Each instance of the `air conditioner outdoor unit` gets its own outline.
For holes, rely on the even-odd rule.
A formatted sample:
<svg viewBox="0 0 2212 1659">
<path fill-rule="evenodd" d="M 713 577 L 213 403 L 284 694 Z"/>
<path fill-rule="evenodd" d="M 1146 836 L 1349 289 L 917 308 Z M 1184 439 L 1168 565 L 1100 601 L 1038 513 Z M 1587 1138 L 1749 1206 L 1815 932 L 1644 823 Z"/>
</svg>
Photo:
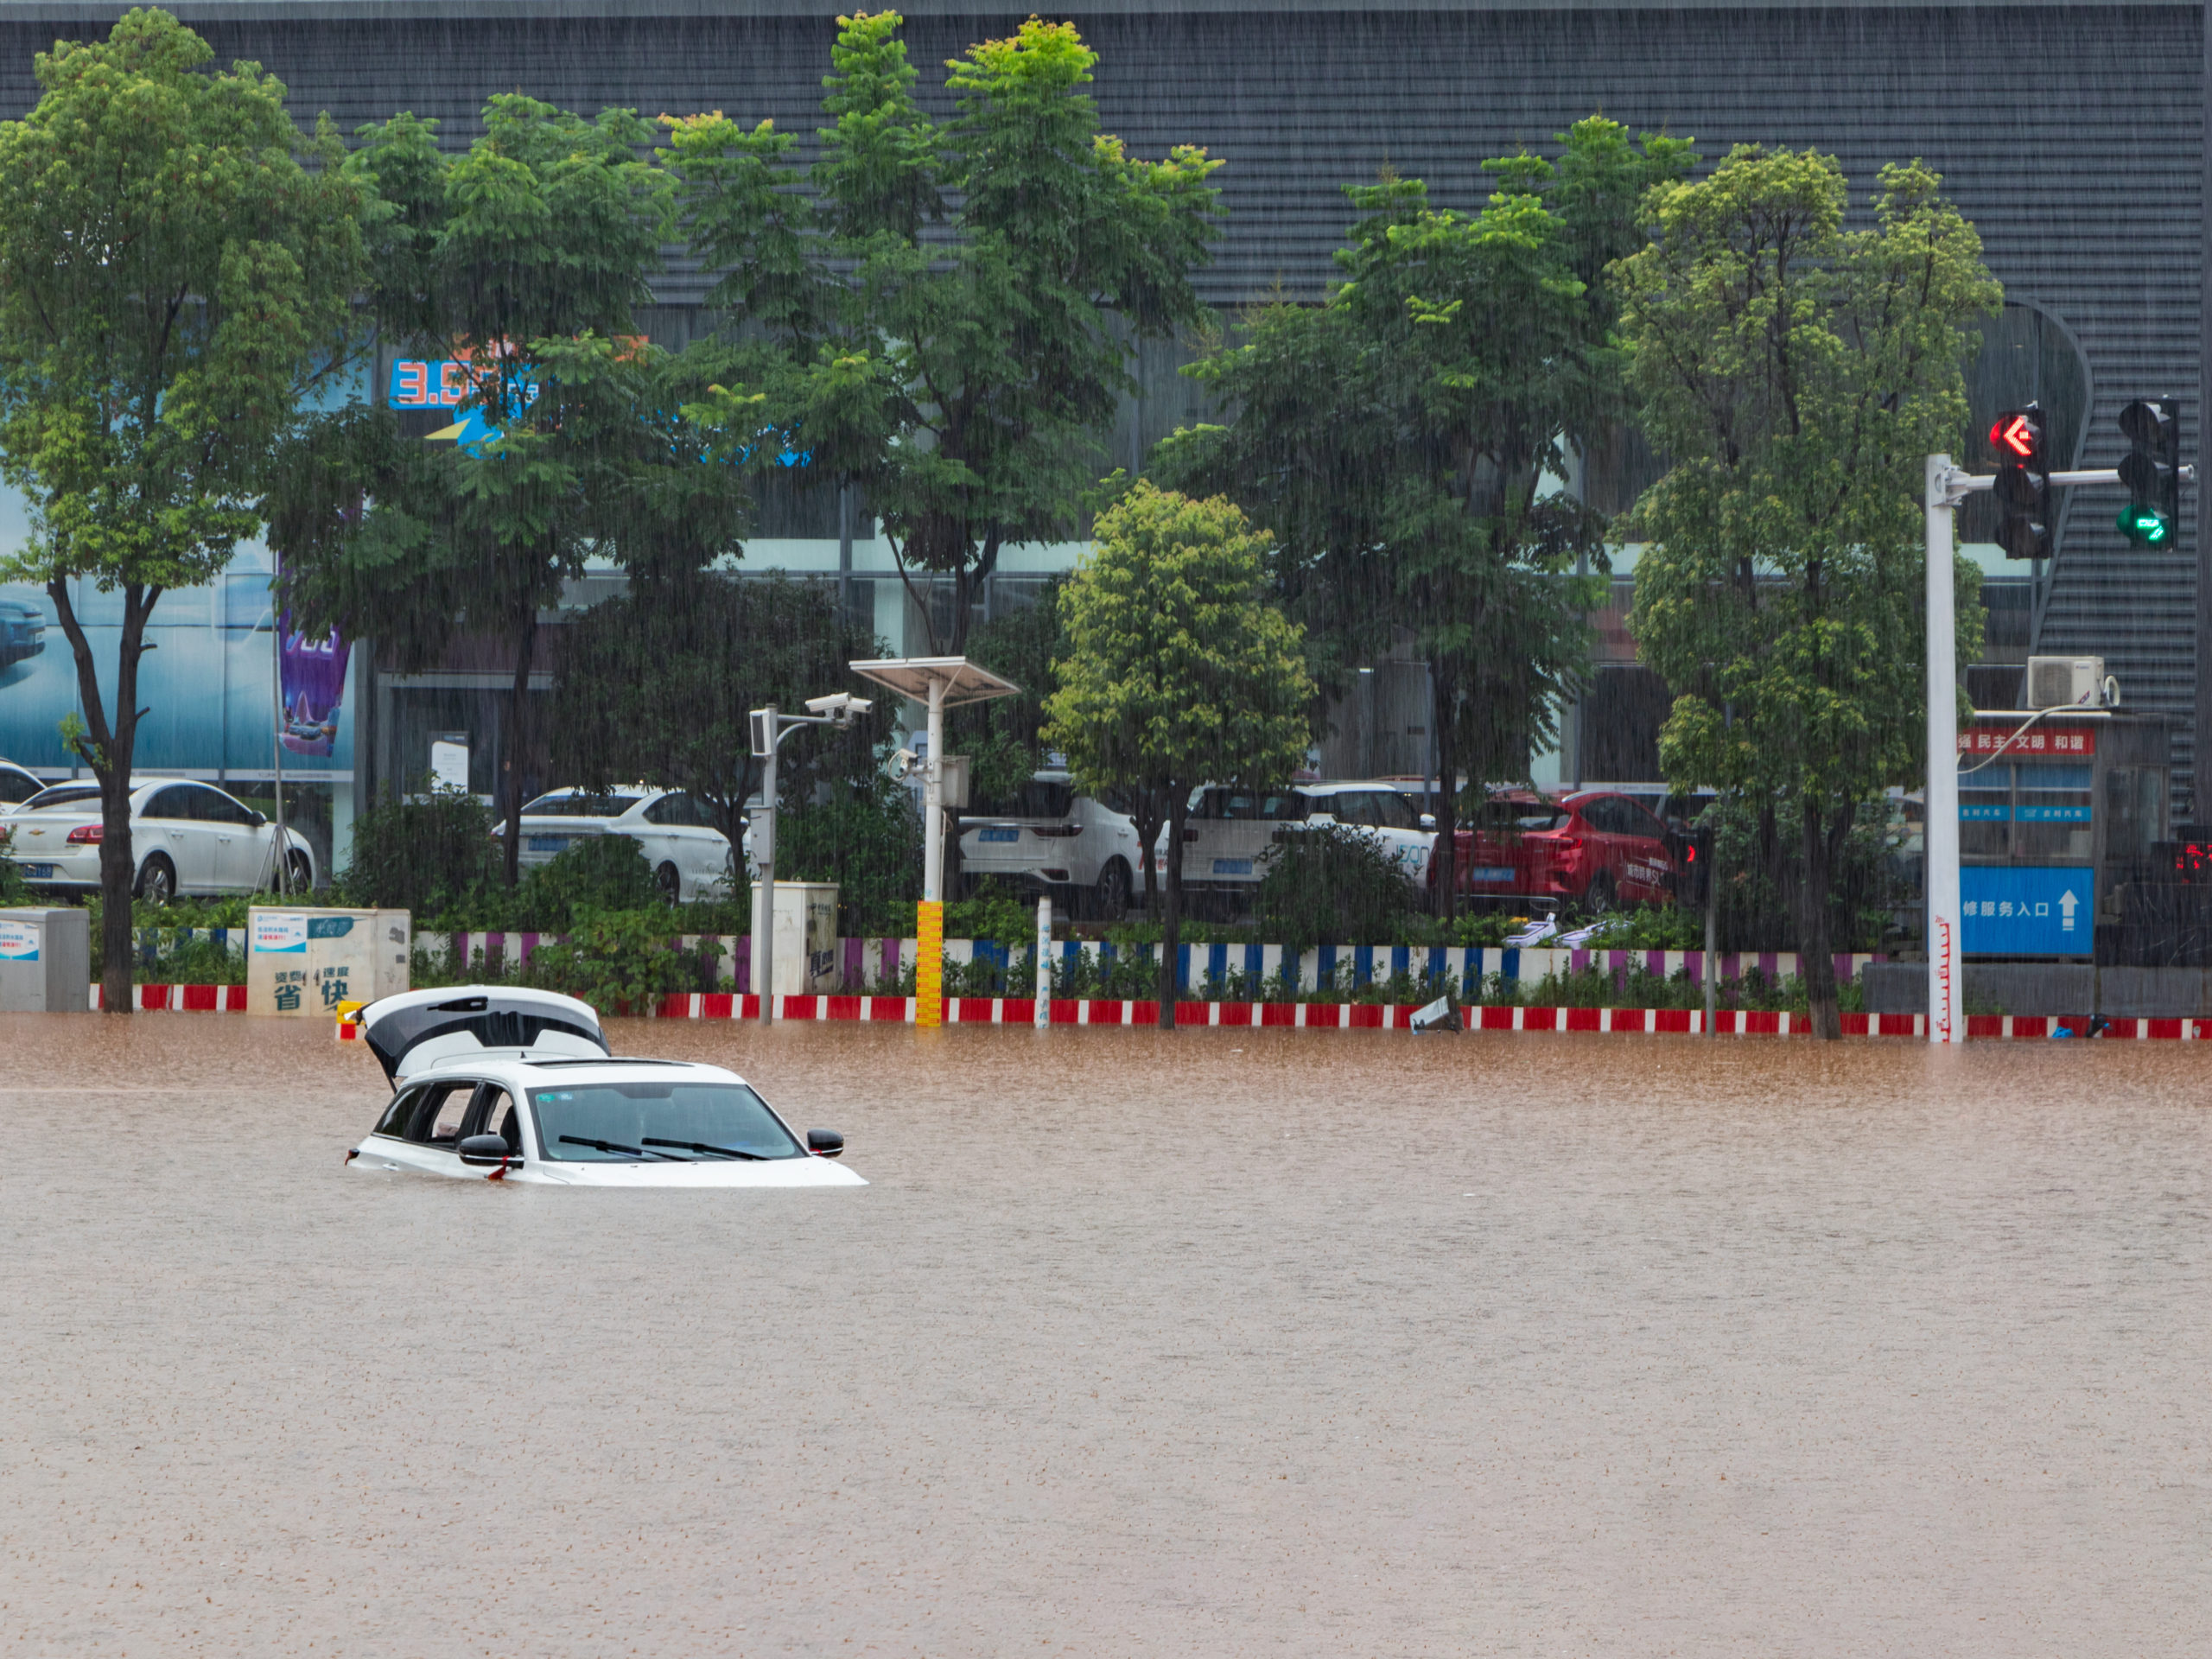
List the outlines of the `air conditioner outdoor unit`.
<svg viewBox="0 0 2212 1659">
<path fill-rule="evenodd" d="M 2026 677 L 2026 705 L 2031 709 L 2101 706 L 2106 677 L 2103 658 L 2086 657 L 2031 657 L 2028 659 Z"/>
</svg>

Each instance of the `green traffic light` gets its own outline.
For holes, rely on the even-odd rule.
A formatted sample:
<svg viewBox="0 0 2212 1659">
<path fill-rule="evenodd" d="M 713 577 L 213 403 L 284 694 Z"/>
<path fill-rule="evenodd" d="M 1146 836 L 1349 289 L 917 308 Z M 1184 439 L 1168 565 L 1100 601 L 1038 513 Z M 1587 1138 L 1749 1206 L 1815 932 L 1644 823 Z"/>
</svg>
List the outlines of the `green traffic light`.
<svg viewBox="0 0 2212 1659">
<path fill-rule="evenodd" d="M 2116 527 L 2135 545 L 2160 548 L 2170 540 L 2172 526 L 2166 515 L 2156 508 L 2142 505 L 2132 505 L 2122 511 L 2116 520 Z"/>
</svg>

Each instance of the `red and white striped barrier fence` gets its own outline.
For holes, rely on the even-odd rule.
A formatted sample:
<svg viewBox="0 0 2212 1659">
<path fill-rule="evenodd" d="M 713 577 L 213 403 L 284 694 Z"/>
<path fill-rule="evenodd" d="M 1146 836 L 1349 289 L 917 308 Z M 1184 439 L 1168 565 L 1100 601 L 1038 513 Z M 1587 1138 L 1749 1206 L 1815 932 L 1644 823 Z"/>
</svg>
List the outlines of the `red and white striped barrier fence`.
<svg viewBox="0 0 2212 1659">
<path fill-rule="evenodd" d="M 1186 1001 L 1176 1005 L 1179 1027 L 1410 1031 L 1415 1009 L 1409 1004 Z M 1697 1009 L 1484 1006 L 1463 1009 L 1469 1031 L 1702 1034 L 1703 1013 Z M 915 1000 L 891 995 L 778 995 L 777 1017 L 787 1020 L 914 1023 Z M 135 985 L 133 1007 L 143 1011 L 248 1013 L 246 987 L 240 985 Z M 1973 1015 L 1967 1018 L 1968 1039 L 2034 1039 L 2092 1034 L 2090 1016 Z M 1151 1001 L 1052 1000 L 1048 1020 L 1055 1026 L 1152 1027 L 1157 1024 L 1158 1005 Z M 654 1011 L 662 1018 L 752 1020 L 759 1018 L 760 999 L 753 995 L 693 993 L 667 995 Z M 2094 1027 L 2094 1034 L 2107 1039 L 2212 1040 L 2212 1020 L 2117 1017 Z M 946 1024 L 1033 1026 L 1035 1005 L 1031 999 L 947 997 L 944 1007 Z M 1808 1016 L 1785 1011 L 1720 1010 L 1715 1019 L 1716 1035 L 1800 1037 L 1809 1033 Z M 1926 1015 L 1842 1014 L 1846 1037 L 1926 1038 Z M 87 1003 L 93 1011 L 105 1007 L 101 987 L 93 985 Z"/>
</svg>

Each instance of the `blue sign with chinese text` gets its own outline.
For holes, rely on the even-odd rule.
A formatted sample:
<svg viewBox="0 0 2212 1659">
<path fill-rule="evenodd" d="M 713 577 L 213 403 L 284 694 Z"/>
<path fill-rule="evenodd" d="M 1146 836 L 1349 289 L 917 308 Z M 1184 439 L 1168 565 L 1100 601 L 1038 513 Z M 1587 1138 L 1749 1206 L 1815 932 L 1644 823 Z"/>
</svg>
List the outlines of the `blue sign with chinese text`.
<svg viewBox="0 0 2212 1659">
<path fill-rule="evenodd" d="M 1967 955 L 2088 956 L 2093 952 L 2094 880 L 2088 867 L 2024 867 L 1965 865 L 1961 869 L 1962 946 Z"/>
</svg>

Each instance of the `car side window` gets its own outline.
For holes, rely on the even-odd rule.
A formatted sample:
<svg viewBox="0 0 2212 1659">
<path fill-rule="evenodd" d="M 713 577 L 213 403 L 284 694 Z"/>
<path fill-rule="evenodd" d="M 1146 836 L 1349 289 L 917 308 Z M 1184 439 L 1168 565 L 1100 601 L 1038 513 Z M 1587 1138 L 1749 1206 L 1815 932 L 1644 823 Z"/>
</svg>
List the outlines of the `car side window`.
<svg viewBox="0 0 2212 1659">
<path fill-rule="evenodd" d="M 1618 804 L 1610 798 L 1602 798 L 1586 804 L 1580 815 L 1594 829 L 1602 833 L 1613 834 L 1621 833 L 1621 824 L 1617 809 Z"/>
<path fill-rule="evenodd" d="M 1412 805 L 1404 796 L 1395 791 L 1372 792 L 1368 798 L 1375 815 L 1372 821 L 1382 826 L 1410 830 L 1417 826 Z"/>
<path fill-rule="evenodd" d="M 0 772 L 0 802 L 16 804 L 29 799 L 43 787 L 39 779 L 29 774 L 8 770 Z"/>
<path fill-rule="evenodd" d="M 662 798 L 647 809 L 644 815 L 648 821 L 657 825 L 679 827 L 704 827 L 704 818 L 695 799 L 686 792 L 675 792 Z"/>
<path fill-rule="evenodd" d="M 1627 833 L 1654 839 L 1664 839 L 1667 832 L 1664 825 L 1644 808 L 1630 804 L 1625 816 L 1630 821 Z"/>
<path fill-rule="evenodd" d="M 486 1083 L 479 1091 L 473 1123 L 467 1127 L 470 1135 L 499 1134 L 506 1142 L 510 1151 L 520 1155 L 522 1146 L 519 1116 L 512 1096 L 503 1086 Z"/>
<path fill-rule="evenodd" d="M 149 799 L 141 817 L 150 819 L 190 820 L 194 816 L 190 797 L 194 791 L 186 787 L 174 786 L 159 791 Z"/>
<path fill-rule="evenodd" d="M 396 1095 L 373 1131 L 376 1135 L 404 1140 L 415 1109 L 420 1103 L 421 1090 L 404 1090 Z"/>
<path fill-rule="evenodd" d="M 468 1081 L 439 1083 L 423 1087 L 410 1120 L 407 1139 L 421 1144 L 452 1147 L 457 1141 L 464 1118 L 474 1097 L 475 1085 Z"/>
<path fill-rule="evenodd" d="M 206 821 L 243 827 L 251 824 L 251 817 L 246 809 L 227 796 L 215 790 L 200 787 L 193 791 L 198 817 Z"/>
</svg>

